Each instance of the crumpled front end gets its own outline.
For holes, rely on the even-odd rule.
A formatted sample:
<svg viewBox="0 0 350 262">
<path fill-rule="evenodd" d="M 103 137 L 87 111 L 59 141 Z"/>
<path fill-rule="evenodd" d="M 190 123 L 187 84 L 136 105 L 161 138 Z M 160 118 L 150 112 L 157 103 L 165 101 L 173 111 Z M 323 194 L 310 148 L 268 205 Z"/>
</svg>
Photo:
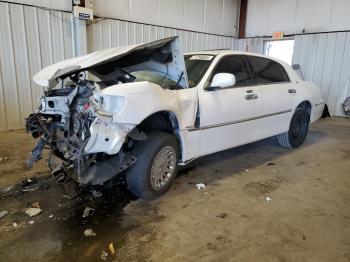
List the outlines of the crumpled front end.
<svg viewBox="0 0 350 262">
<path fill-rule="evenodd" d="M 113 113 L 104 111 L 103 95 L 96 91 L 93 82 L 84 81 L 75 86 L 47 91 L 40 101 L 39 109 L 28 117 L 26 127 L 33 137 L 38 139 L 37 143 L 32 152 L 32 157 L 28 161 L 28 166 L 32 166 L 37 161 L 41 159 L 42 149 L 49 148 L 51 152 L 49 161 L 49 165 L 52 169 L 65 171 L 65 173 L 69 173 L 75 180 L 82 184 L 91 184 L 93 185 L 102 184 L 134 163 L 136 159 L 128 150 L 128 146 L 125 144 L 128 134 L 136 125 L 119 124 L 113 122 Z M 118 109 L 118 101 L 123 100 L 116 96 L 113 101 L 115 104 L 114 109 Z M 56 160 L 52 160 L 55 156 Z"/>
</svg>

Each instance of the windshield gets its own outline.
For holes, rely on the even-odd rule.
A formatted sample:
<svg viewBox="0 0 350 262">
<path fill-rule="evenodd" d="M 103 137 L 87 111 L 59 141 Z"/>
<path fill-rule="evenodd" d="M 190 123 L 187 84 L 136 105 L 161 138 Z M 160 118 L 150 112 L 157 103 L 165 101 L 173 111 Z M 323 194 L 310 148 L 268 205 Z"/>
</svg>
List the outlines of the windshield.
<svg viewBox="0 0 350 262">
<path fill-rule="evenodd" d="M 195 86 L 199 83 L 206 72 L 212 61 L 214 57 L 213 55 L 205 55 L 197 54 L 195 55 L 186 55 L 184 58 L 189 82 L 189 86 L 190 88 Z"/>
<path fill-rule="evenodd" d="M 147 81 L 161 86 L 161 87 L 174 90 L 175 89 L 182 89 L 181 85 L 175 81 L 169 78 L 166 74 L 154 71 L 148 70 L 138 70 L 129 72 L 123 68 L 117 68 L 112 72 L 104 76 L 97 76 L 92 73 L 89 74 L 88 80 L 92 81 L 98 84 L 100 89 L 103 89 L 110 86 L 125 83 L 138 82 Z M 76 80 L 75 83 L 79 83 Z"/>
<path fill-rule="evenodd" d="M 164 88 L 171 89 L 181 89 L 181 86 L 177 83 L 169 78 L 164 74 L 158 72 L 142 70 L 143 71 L 135 71 L 130 73 L 135 77 L 134 83 L 135 82 L 147 81 L 149 82 L 157 84 Z"/>
</svg>

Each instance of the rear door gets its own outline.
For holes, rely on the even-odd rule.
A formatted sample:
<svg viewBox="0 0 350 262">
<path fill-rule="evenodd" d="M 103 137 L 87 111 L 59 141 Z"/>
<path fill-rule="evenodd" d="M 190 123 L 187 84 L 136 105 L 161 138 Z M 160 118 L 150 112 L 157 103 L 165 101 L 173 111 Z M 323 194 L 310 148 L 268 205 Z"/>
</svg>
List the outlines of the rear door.
<svg viewBox="0 0 350 262">
<path fill-rule="evenodd" d="M 259 134 L 257 135 L 259 139 L 265 138 L 285 132 L 288 130 L 291 118 L 294 112 L 296 106 L 298 94 L 297 93 L 296 84 L 291 82 L 287 73 L 283 66 L 279 63 L 273 60 L 264 57 L 254 56 L 246 56 L 252 72 L 252 78 L 253 84 L 260 87 L 260 96 L 262 104 L 261 125 Z"/>
<path fill-rule="evenodd" d="M 200 147 L 201 155 L 205 155 L 251 142 L 256 140 L 256 136 L 259 130 L 259 118 L 256 118 L 261 114 L 262 108 L 262 104 L 260 99 L 259 88 L 251 85 L 250 73 L 247 62 L 243 55 L 228 55 L 221 58 L 217 63 L 207 83 L 210 84 L 215 74 L 220 73 L 230 73 L 235 75 L 236 79 L 236 85 L 231 87 L 215 89 L 209 92 L 202 87 L 198 90 L 200 114 Z"/>
</svg>

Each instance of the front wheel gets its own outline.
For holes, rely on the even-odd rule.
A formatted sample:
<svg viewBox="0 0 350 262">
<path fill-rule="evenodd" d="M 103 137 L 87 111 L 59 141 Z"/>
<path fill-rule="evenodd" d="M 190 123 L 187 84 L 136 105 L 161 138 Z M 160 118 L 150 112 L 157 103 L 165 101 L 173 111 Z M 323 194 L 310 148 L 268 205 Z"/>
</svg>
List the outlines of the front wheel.
<svg viewBox="0 0 350 262">
<path fill-rule="evenodd" d="M 302 109 L 298 108 L 295 112 L 291 120 L 290 126 L 288 132 L 278 135 L 277 138 L 280 145 L 287 148 L 296 148 L 300 146 L 304 141 L 307 135 L 310 118 L 310 114 L 306 111 Z"/>
<path fill-rule="evenodd" d="M 138 159 L 134 165 L 130 167 L 126 176 L 128 188 L 133 194 L 143 199 L 153 199 L 165 193 L 170 187 L 176 176 L 177 170 L 177 166 L 179 155 L 178 143 L 176 139 L 173 135 L 163 132 L 153 132 L 147 135 L 147 140 L 138 142 L 133 151 L 133 152 Z"/>
</svg>

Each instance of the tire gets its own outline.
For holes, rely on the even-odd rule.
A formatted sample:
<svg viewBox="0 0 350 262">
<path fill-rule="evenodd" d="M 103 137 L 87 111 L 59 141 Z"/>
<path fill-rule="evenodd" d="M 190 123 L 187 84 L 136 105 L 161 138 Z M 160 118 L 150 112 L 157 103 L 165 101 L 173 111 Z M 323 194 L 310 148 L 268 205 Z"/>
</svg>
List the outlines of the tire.
<svg viewBox="0 0 350 262">
<path fill-rule="evenodd" d="M 308 128 L 310 120 L 310 114 L 306 111 L 300 108 L 297 108 L 291 120 L 290 125 L 288 132 L 286 132 L 277 136 L 278 141 L 281 146 L 287 148 L 293 149 L 298 147 L 302 145 L 306 137 L 308 132 Z"/>
<path fill-rule="evenodd" d="M 128 188 L 133 194 L 143 199 L 150 200 L 158 197 L 165 193 L 169 189 L 177 174 L 177 165 L 179 157 L 179 147 L 178 142 L 174 136 L 164 132 L 157 131 L 147 134 L 147 140 L 138 142 L 134 148 L 133 153 L 138 159 L 135 164 L 131 166 L 126 175 L 126 177 Z"/>
</svg>

